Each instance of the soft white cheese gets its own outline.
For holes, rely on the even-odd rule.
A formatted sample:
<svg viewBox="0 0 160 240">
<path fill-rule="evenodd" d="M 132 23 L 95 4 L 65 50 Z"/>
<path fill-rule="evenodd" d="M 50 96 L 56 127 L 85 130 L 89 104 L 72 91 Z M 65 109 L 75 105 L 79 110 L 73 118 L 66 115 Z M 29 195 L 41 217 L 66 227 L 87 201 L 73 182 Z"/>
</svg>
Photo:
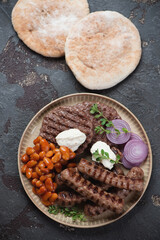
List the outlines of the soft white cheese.
<svg viewBox="0 0 160 240">
<path fill-rule="evenodd" d="M 78 129 L 68 129 L 70 130 L 66 130 L 60 133 L 56 136 L 56 142 L 57 142 L 59 146 L 65 146 L 69 148 L 73 151 L 76 151 L 79 147 L 80 145 L 84 143 L 86 139 L 86 135 Z"/>
<path fill-rule="evenodd" d="M 100 155 L 101 153 L 101 151 L 102 149 L 109 154 L 109 159 L 103 159 L 101 162 L 105 167 L 111 170 L 113 168 L 114 164 L 115 163 L 111 163 L 110 160 L 111 159 L 115 161 L 116 160 L 116 156 L 112 150 L 111 150 L 109 145 L 104 142 L 100 141 L 98 141 L 91 147 L 90 152 L 93 154 L 97 149 Z M 95 161 L 97 160 L 95 158 L 92 154 L 92 160 Z"/>
</svg>

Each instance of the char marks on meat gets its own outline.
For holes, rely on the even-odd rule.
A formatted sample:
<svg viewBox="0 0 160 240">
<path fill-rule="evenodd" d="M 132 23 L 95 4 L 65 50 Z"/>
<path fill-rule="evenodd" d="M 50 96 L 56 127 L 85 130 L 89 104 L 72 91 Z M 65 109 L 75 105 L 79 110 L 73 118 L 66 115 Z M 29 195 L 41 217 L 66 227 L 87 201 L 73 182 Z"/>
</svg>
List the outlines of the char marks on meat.
<svg viewBox="0 0 160 240">
<path fill-rule="evenodd" d="M 90 203 L 86 204 L 85 204 L 84 208 L 84 212 L 86 216 L 93 217 L 101 214 L 106 211 L 106 209 L 97 205 L 93 204 L 88 204 Z"/>
<path fill-rule="evenodd" d="M 55 137 L 61 132 L 72 128 L 76 128 L 80 130 L 82 132 L 86 134 L 86 141 L 80 146 L 76 152 L 78 154 L 83 153 L 86 148 L 87 148 L 89 143 L 92 141 L 93 135 L 93 125 L 91 120 L 90 119 L 89 113 L 84 114 L 84 112 L 77 108 L 77 105 L 72 105 L 74 106 L 70 106 L 58 107 L 49 112 L 44 118 L 40 132 L 40 135 L 44 138 L 51 142 L 56 143 L 56 141 Z"/>
<path fill-rule="evenodd" d="M 80 194 L 98 205 L 105 208 L 105 209 L 109 209 L 117 213 L 122 213 L 123 211 L 123 207 L 124 203 L 123 200 L 116 196 L 112 194 L 108 193 L 104 191 L 99 187 L 93 184 L 89 181 L 83 178 L 79 173 L 71 169 L 73 168 L 69 168 L 64 170 L 61 172 L 61 177 L 62 179 L 65 183 L 67 185 Z"/>
<path fill-rule="evenodd" d="M 102 113 L 103 111 L 104 118 L 105 116 L 108 120 L 121 119 L 121 118 L 117 112 L 113 107 L 110 107 L 105 104 L 101 103 L 97 103 L 98 107 L 98 108 Z M 92 120 L 93 124 L 93 129 L 94 133 L 93 138 L 91 144 L 93 144 L 98 141 L 102 141 L 107 143 L 107 144 L 111 146 L 113 145 L 106 137 L 106 133 L 101 134 L 97 134 L 94 130 L 96 126 L 101 125 L 100 120 L 95 118 L 93 114 L 92 116 L 90 113 L 90 118 Z M 87 114 L 91 112 L 90 111 L 91 107 L 93 106 L 94 102 L 83 102 L 78 104 L 77 103 L 77 108 L 82 110 L 83 111 Z"/>
<path fill-rule="evenodd" d="M 136 179 L 130 178 L 126 176 L 121 175 L 117 175 L 116 173 L 109 171 L 100 166 L 97 166 L 94 162 L 90 162 L 85 159 L 81 159 L 78 165 L 78 170 L 83 173 L 87 174 L 94 179 L 99 181 L 110 185 L 118 188 L 123 189 L 141 191 L 143 190 L 143 180 L 141 179 Z"/>
<path fill-rule="evenodd" d="M 86 198 L 82 196 L 81 195 L 70 191 L 71 192 L 67 191 L 62 191 L 58 193 L 58 197 L 56 201 L 56 202 L 59 206 L 66 207 L 72 207 L 78 204 L 80 204 L 85 201 L 86 201 Z"/>
<path fill-rule="evenodd" d="M 101 134 L 97 134 L 94 129 L 98 125 L 100 125 L 100 120 L 95 118 L 91 113 L 90 115 L 90 110 L 92 106 L 95 103 L 91 102 L 85 102 L 77 104 L 76 104 L 72 106 L 68 106 L 58 107 L 49 112 L 44 118 L 40 132 L 40 135 L 44 138 L 51 142 L 56 143 L 56 141 L 55 137 L 61 132 L 72 128 L 76 128 L 86 134 L 86 141 L 80 146 L 76 152 L 76 154 L 78 154 L 83 153 L 86 148 L 87 148 L 89 144 L 93 144 L 98 141 L 102 141 L 105 142 L 110 145 L 114 145 L 106 138 L 106 133 Z M 105 117 L 109 120 L 120 118 L 120 117 L 115 109 L 106 105 L 101 103 L 97 103 L 98 107 L 103 113 Z"/>
</svg>

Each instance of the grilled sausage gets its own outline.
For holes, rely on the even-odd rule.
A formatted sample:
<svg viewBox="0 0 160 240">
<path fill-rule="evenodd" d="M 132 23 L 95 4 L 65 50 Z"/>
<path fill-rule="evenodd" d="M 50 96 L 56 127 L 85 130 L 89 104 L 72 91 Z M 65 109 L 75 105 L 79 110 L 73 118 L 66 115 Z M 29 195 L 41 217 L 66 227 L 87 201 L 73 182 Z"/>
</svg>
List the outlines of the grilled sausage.
<svg viewBox="0 0 160 240">
<path fill-rule="evenodd" d="M 144 173 L 142 169 L 138 167 L 134 167 L 131 169 L 130 170 L 127 174 L 127 177 L 134 179 L 143 179 L 144 177 Z"/>
<path fill-rule="evenodd" d="M 85 204 L 84 208 L 84 212 L 86 216 L 90 216 L 91 217 L 99 215 L 106 211 L 106 209 L 97 205 L 93 204 L 88 204 L 90 203 L 86 204 Z"/>
<path fill-rule="evenodd" d="M 56 182 L 58 186 L 62 186 L 64 184 L 61 178 L 60 174 L 57 174 L 55 177 L 55 182 Z"/>
<path fill-rule="evenodd" d="M 119 155 L 121 160 L 123 156 L 123 155 L 121 151 L 117 148 L 113 146 L 112 148 L 111 146 L 111 150 L 116 154 L 114 155 Z"/>
<path fill-rule="evenodd" d="M 124 175 L 124 173 L 122 169 L 119 165 L 115 164 L 113 171 L 115 173 L 119 175 Z"/>
<path fill-rule="evenodd" d="M 81 159 L 78 165 L 78 169 L 80 172 L 88 174 L 91 177 L 99 181 L 110 185 L 115 187 L 123 189 L 132 190 L 142 191 L 143 189 L 143 180 L 139 179 L 132 179 L 126 176 L 118 175 L 115 173 L 109 171 L 100 166 L 97 166 L 94 162 L 90 162 L 85 159 Z"/>
<path fill-rule="evenodd" d="M 84 213 L 88 216 L 93 217 L 101 214 L 106 211 L 106 209 L 102 207 L 98 206 L 94 204 L 88 204 L 90 203 L 86 204 L 85 203 L 84 209 Z M 142 169 L 138 167 L 133 167 L 127 174 L 128 177 L 135 179 L 143 179 L 144 175 L 144 173 Z M 116 195 L 121 198 L 123 199 L 127 197 L 131 191 L 131 190 L 122 189 L 119 189 L 116 191 Z M 116 165 L 116 169 L 115 169 L 118 174 L 119 171 L 119 175 L 121 172 L 121 176 L 123 171 L 121 168 L 117 168 L 117 166 Z M 124 176 L 124 173 L 123 174 Z"/>
<path fill-rule="evenodd" d="M 77 172 L 76 172 L 70 168 L 67 169 L 63 170 L 61 173 L 61 177 L 62 179 L 65 183 L 67 185 L 83 196 L 100 206 L 106 208 L 104 209 L 109 209 L 117 213 L 121 213 L 123 210 L 124 201 L 118 197 L 104 191 L 99 187 L 93 184 L 89 181 L 85 179 Z"/>
<path fill-rule="evenodd" d="M 141 179 L 141 181 L 144 177 L 144 173 L 142 169 L 138 167 L 132 167 L 134 168 L 130 169 L 126 176 L 131 178 L 134 179 Z M 116 195 L 123 199 L 127 197 L 131 191 L 131 190 L 122 189 L 118 189 L 116 193 Z"/>
<path fill-rule="evenodd" d="M 63 191 L 58 193 L 58 197 L 56 201 L 56 202 L 59 206 L 72 207 L 85 201 L 86 201 L 86 198 L 82 196 L 79 194 L 72 192 L 67 191 Z"/>
</svg>

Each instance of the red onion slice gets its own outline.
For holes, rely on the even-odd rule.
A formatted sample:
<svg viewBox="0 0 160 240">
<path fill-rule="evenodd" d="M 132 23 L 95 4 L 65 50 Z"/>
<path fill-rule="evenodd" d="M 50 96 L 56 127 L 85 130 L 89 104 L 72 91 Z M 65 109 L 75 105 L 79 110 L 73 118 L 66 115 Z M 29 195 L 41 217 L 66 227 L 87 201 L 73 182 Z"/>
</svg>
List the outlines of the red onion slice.
<svg viewBox="0 0 160 240">
<path fill-rule="evenodd" d="M 139 140 L 131 140 L 127 142 L 124 148 L 124 150 L 123 154 L 125 158 L 129 163 L 133 165 L 134 164 L 141 164 L 146 158 L 148 154 L 148 148 L 147 146 L 143 141 Z"/>
<path fill-rule="evenodd" d="M 137 167 L 141 164 L 132 164 L 127 161 L 125 157 L 124 156 L 121 160 L 122 163 L 125 168 L 130 169 L 137 166 Z"/>
<path fill-rule="evenodd" d="M 115 126 L 113 127 L 109 127 L 106 129 L 111 131 L 111 133 L 107 134 L 107 137 L 109 141 L 115 144 L 123 144 L 125 143 L 130 139 L 131 133 L 130 134 L 131 129 L 129 125 L 126 121 L 119 119 L 114 119 L 116 120 L 112 120 L 113 125 Z M 115 128 L 119 130 L 121 132 L 120 135 L 117 135 L 116 130 L 115 132 Z M 123 132 L 122 128 L 126 128 L 129 132 L 126 132 L 128 133 Z"/>
<path fill-rule="evenodd" d="M 143 141 L 140 136 L 134 133 L 131 133 L 130 141 L 131 140 L 139 140 Z"/>
</svg>

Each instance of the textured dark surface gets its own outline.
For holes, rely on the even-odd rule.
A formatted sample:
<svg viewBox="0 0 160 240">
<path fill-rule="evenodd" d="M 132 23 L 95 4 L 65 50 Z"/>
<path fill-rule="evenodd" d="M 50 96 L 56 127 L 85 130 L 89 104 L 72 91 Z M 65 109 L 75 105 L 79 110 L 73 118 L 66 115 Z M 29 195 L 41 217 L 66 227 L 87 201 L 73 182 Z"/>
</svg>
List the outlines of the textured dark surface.
<svg viewBox="0 0 160 240">
<path fill-rule="evenodd" d="M 160 213 L 160 162 L 159 158 L 160 112 L 160 25 L 160 1 L 156 0 L 89 0 L 90 7 L 91 11 L 104 10 L 113 10 L 118 11 L 130 19 L 137 27 L 141 33 L 143 51 L 142 58 L 138 67 L 127 79 L 118 85 L 108 90 L 98 91 L 93 92 L 114 98 L 130 109 L 139 119 L 147 132 L 151 142 L 153 153 L 153 172 L 149 186 L 145 194 L 142 199 L 132 211 L 120 220 L 110 225 L 96 229 L 75 229 L 60 225 L 48 218 L 35 207 L 24 191 L 19 178 L 17 166 L 17 151 L 20 138 L 26 126 L 35 113 L 52 100 L 70 93 L 83 92 L 90 92 L 78 83 L 69 69 L 66 65 L 64 59 L 47 59 L 33 52 L 24 45 L 18 38 L 12 27 L 11 20 L 11 12 L 17 0 L 0 0 L 0 120 L 0 135 L 1 139 L 0 150 L 0 240 L 15 239 L 39 239 L 56 240 L 75 239 L 79 240 L 83 239 L 92 240 L 102 239 L 117 240 L 156 240 L 160 239 L 160 229 L 159 225 Z"/>
</svg>

